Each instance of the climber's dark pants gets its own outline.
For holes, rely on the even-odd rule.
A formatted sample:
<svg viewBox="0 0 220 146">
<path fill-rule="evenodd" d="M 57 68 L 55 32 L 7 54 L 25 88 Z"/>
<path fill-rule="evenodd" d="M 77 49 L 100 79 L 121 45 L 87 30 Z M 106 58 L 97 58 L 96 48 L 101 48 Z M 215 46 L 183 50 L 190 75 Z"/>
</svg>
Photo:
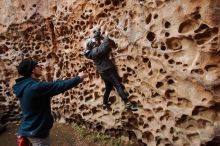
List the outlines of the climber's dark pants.
<svg viewBox="0 0 220 146">
<path fill-rule="evenodd" d="M 120 80 L 116 70 L 114 69 L 110 69 L 108 70 L 107 70 L 102 73 L 100 73 L 101 77 L 104 81 L 106 89 L 105 90 L 103 101 L 103 104 L 108 104 L 108 101 L 110 93 L 113 88 L 113 86 L 114 86 L 122 99 L 126 104 L 128 100 L 127 97 L 127 95 L 126 94 L 121 83 L 120 84 Z"/>
</svg>

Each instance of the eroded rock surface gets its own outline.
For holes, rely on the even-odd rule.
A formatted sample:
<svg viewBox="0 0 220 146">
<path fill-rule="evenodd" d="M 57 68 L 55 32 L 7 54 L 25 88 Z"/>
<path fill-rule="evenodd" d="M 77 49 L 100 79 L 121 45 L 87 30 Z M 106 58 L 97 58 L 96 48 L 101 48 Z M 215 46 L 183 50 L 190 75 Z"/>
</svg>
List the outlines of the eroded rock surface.
<svg viewBox="0 0 220 146">
<path fill-rule="evenodd" d="M 72 122 L 77 122 L 89 128 L 120 136 L 124 139 L 137 140 L 141 145 L 158 146 L 186 146 L 190 145 L 195 146 L 205 145 L 212 142 L 220 133 L 219 105 L 220 99 L 220 69 L 219 65 L 220 59 L 219 48 L 220 0 L 183 0 L 179 1 L 175 0 L 84 0 L 77 1 L 73 0 L 35 0 L 29 1 L 25 0 L 1 1 L 0 32 L 0 108 L 4 110 L 5 118 L 9 120 L 16 120 L 20 112 L 17 99 L 13 94 L 11 88 L 17 76 L 16 66 L 20 60 L 29 57 L 40 60 L 45 70 L 45 80 L 49 81 L 72 76 L 83 70 L 89 72 L 89 78 L 76 88 L 53 98 L 52 102 L 54 114 L 57 121 Z M 122 80 L 131 101 L 139 105 L 139 110 L 134 113 L 124 110 L 124 105 L 115 90 L 111 94 L 112 111 L 103 111 L 101 107 L 104 85 L 95 70 L 93 63 L 82 55 L 85 39 L 101 24 L 101 29 L 109 32 L 111 37 L 117 45 L 112 54 Z"/>
</svg>

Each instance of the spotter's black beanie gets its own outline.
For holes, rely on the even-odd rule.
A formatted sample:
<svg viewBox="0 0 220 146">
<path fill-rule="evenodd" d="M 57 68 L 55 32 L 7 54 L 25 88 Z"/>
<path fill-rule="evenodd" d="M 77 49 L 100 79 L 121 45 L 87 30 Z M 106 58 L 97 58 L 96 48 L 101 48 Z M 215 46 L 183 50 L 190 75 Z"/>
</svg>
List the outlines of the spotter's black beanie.
<svg viewBox="0 0 220 146">
<path fill-rule="evenodd" d="M 26 59 L 22 61 L 21 62 L 18 66 L 17 69 L 19 74 L 25 77 L 27 77 L 31 76 L 32 72 L 32 71 L 34 68 L 38 63 L 35 61 L 30 59 Z"/>
</svg>

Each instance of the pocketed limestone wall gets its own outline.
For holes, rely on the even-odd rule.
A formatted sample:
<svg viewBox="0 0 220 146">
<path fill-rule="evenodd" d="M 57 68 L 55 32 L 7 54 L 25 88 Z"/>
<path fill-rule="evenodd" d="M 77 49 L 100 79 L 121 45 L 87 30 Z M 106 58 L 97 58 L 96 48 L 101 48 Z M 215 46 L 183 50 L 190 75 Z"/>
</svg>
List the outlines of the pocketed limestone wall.
<svg viewBox="0 0 220 146">
<path fill-rule="evenodd" d="M 32 58 L 40 61 L 45 71 L 42 80 L 49 81 L 74 76 L 81 71 L 89 72 L 89 77 L 77 87 L 53 98 L 52 105 L 54 116 L 58 122 L 76 122 L 88 128 L 114 135 L 120 135 L 123 140 L 135 140 L 139 145 L 158 146 L 195 146 L 216 144 L 215 139 L 219 136 L 220 92 L 219 86 L 220 80 L 219 28 L 220 20 L 220 0 L 124 0 L 46 0 L 18 0 L 10 1 L 2 0 L 0 6 L 0 110 L 4 112 L 4 120 L 17 120 L 20 111 L 17 99 L 14 95 L 11 88 L 17 76 L 16 67 L 23 58 Z M 108 31 L 111 39 L 115 41 L 117 47 L 112 49 L 112 57 L 117 67 L 120 76 L 131 101 L 139 106 L 138 112 L 126 111 L 122 102 L 116 91 L 112 91 L 110 99 L 112 111 L 102 111 L 102 99 L 104 92 L 104 85 L 95 69 L 93 63 L 82 55 L 85 40 L 99 25 L 103 31 Z"/>
</svg>

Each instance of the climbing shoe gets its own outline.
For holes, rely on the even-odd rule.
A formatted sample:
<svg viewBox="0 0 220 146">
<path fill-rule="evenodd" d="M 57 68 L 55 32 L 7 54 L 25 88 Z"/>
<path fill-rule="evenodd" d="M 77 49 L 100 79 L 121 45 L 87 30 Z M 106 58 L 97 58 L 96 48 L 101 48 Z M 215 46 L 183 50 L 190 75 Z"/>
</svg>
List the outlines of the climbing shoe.
<svg viewBox="0 0 220 146">
<path fill-rule="evenodd" d="M 127 111 L 128 110 L 137 111 L 138 110 L 137 106 L 134 105 L 130 103 L 127 103 L 126 106 Z"/>
<path fill-rule="evenodd" d="M 103 105 L 103 110 L 110 110 L 111 108 L 110 109 L 110 104 L 103 104 L 102 107 Z"/>
</svg>

